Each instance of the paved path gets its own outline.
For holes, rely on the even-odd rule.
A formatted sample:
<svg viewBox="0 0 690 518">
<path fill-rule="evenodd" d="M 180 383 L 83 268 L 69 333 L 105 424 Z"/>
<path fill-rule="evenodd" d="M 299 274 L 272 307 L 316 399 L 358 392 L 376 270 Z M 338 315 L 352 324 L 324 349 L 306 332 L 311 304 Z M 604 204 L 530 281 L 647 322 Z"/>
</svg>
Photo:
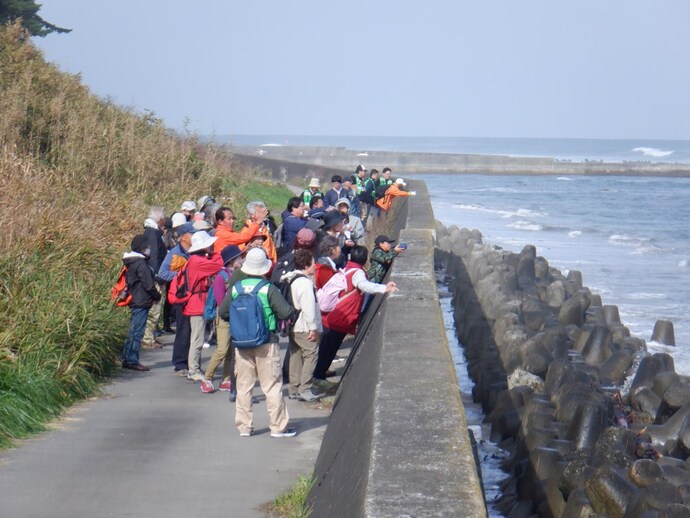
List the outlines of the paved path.
<svg viewBox="0 0 690 518">
<path fill-rule="evenodd" d="M 291 418 L 290 424 L 298 428 L 298 437 L 278 439 L 270 437 L 265 402 L 259 388 L 253 392 L 261 400 L 254 405 L 256 435 L 242 439 L 234 425 L 234 404 L 229 403 L 226 391 L 203 395 L 198 384 L 174 376 L 170 365 L 171 345 L 159 350 L 143 351 L 142 363 L 153 367 L 150 373 L 127 371 L 104 387 L 104 396 L 73 407 L 55 426 L 55 430 L 22 442 L 19 447 L 0 454 L 0 518 L 194 517 L 215 518 L 267 516 L 259 507 L 294 485 L 300 475 L 311 474 L 327 422 L 327 411 L 313 405 L 286 399 Z M 203 366 L 214 349 L 205 349 Z"/>
</svg>

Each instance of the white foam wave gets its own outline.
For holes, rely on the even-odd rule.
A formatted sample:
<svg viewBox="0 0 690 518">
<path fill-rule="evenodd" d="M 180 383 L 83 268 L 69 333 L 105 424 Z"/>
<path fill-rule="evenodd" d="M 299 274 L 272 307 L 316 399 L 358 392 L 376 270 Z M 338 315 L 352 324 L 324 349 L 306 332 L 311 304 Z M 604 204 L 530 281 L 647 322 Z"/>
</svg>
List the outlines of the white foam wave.
<svg viewBox="0 0 690 518">
<path fill-rule="evenodd" d="M 526 209 L 519 209 L 516 211 L 510 211 L 498 209 L 493 209 L 477 204 L 453 204 L 452 206 L 457 209 L 480 212 L 499 215 L 501 217 L 507 219 L 513 217 L 543 217 L 547 215 L 546 213 L 539 212 Z"/>
<path fill-rule="evenodd" d="M 267 144 L 262 144 L 258 147 L 281 147 L 284 145 L 277 143 L 265 143 Z"/>
<path fill-rule="evenodd" d="M 582 233 L 582 231 L 578 230 L 573 230 L 568 233 L 568 236 L 572 238 L 579 237 Z"/>
<path fill-rule="evenodd" d="M 636 247 L 648 242 L 650 239 L 632 236 L 624 234 L 612 234 L 608 239 L 609 243 L 616 245 L 628 246 L 632 246 Z"/>
<path fill-rule="evenodd" d="M 508 225 L 508 227 L 518 230 L 531 231 L 539 231 L 543 230 L 543 226 L 529 221 L 523 220 L 519 220 L 515 222 Z"/>
<path fill-rule="evenodd" d="M 689 264 L 689 260 L 688 259 L 684 259 L 678 262 L 678 267 L 683 268 L 687 268 Z"/>
<path fill-rule="evenodd" d="M 640 292 L 636 292 L 628 294 L 628 298 L 635 300 L 659 300 L 667 298 L 667 295 L 664 293 Z"/>
<path fill-rule="evenodd" d="M 658 158 L 665 157 L 670 155 L 674 153 L 674 151 L 668 151 L 655 148 L 647 147 L 637 147 L 632 150 L 634 152 L 639 152 L 646 156 Z"/>
<path fill-rule="evenodd" d="M 574 179 L 567 177 L 558 177 L 557 180 L 562 181 L 574 181 Z"/>
</svg>

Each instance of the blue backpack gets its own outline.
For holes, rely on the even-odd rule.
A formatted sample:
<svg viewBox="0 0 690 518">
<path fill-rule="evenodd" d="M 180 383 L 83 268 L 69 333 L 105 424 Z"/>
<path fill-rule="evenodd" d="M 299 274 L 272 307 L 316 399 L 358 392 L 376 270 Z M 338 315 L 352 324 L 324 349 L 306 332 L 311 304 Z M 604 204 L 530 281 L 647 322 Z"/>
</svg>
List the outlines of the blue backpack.
<svg viewBox="0 0 690 518">
<path fill-rule="evenodd" d="M 234 290 L 237 294 L 230 304 L 229 312 L 232 343 L 236 348 L 250 348 L 259 346 L 268 342 L 269 330 L 265 321 L 263 305 L 258 295 L 262 287 L 271 284 L 266 280 L 260 280 L 249 293 L 245 291 L 240 280 L 234 284 Z"/>
<path fill-rule="evenodd" d="M 217 313 L 217 304 L 215 300 L 214 294 L 213 283 L 212 282 L 208 291 L 203 315 L 205 320 L 215 320 Z M 227 283 L 230 279 L 228 275 L 224 270 L 220 270 L 219 273 Z"/>
</svg>

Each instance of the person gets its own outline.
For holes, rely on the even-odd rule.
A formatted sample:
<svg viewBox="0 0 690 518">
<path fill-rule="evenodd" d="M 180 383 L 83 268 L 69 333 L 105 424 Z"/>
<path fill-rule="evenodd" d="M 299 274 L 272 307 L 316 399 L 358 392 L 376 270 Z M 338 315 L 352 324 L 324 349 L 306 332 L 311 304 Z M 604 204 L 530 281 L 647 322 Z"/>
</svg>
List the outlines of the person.
<svg viewBox="0 0 690 518">
<path fill-rule="evenodd" d="M 368 280 L 375 283 L 381 283 L 385 276 L 395 257 L 405 250 L 397 245 L 393 250 L 391 246 L 395 241 L 384 235 L 380 235 L 375 238 L 375 247 L 372 252 L 369 260 L 370 264 L 367 274 Z"/>
<path fill-rule="evenodd" d="M 259 227 L 252 240 L 256 238 L 257 235 L 261 234 L 264 238 L 262 244 L 261 244 L 266 252 L 267 256 L 275 263 L 277 259 L 277 251 L 272 236 L 272 231 L 268 223 L 267 217 L 259 223 Z M 248 227 L 255 222 L 258 213 L 257 208 L 266 209 L 266 204 L 262 201 L 250 201 L 246 207 L 248 216 L 243 227 Z"/>
<path fill-rule="evenodd" d="M 325 215 L 325 211 L 323 199 L 322 197 L 313 197 L 309 204 L 309 210 L 307 214 L 309 218 L 323 218 Z"/>
<path fill-rule="evenodd" d="M 392 207 L 393 198 L 398 197 L 403 197 L 416 195 L 416 191 L 405 191 L 401 189 L 407 185 L 402 178 L 397 178 L 393 184 L 387 189 L 385 195 L 377 200 L 376 203 L 379 209 L 387 212 Z"/>
<path fill-rule="evenodd" d="M 350 240 L 355 244 L 364 244 L 365 236 L 364 226 L 360 218 L 351 212 L 349 199 L 345 198 L 341 198 L 338 202 L 336 208 L 345 217 L 344 222 L 343 233 L 346 239 Z"/>
<path fill-rule="evenodd" d="M 196 231 L 192 223 L 189 222 L 177 228 L 178 244 L 168 252 L 158 272 L 158 277 L 170 284 L 188 262 L 192 236 Z M 186 377 L 188 373 L 188 359 L 191 331 L 189 318 L 183 314 L 183 304 L 175 303 L 171 311 L 175 315 L 176 323 L 175 336 L 172 355 L 172 363 L 174 367 L 174 372 L 176 376 Z"/>
<path fill-rule="evenodd" d="M 187 222 L 191 221 L 194 214 L 197 208 L 195 202 L 190 200 L 188 200 L 183 202 L 181 206 L 180 211 L 185 217 Z"/>
<path fill-rule="evenodd" d="M 283 219 L 282 239 L 282 243 L 284 251 L 292 249 L 294 245 L 294 240 L 297 233 L 300 229 L 304 228 L 307 223 L 307 219 L 305 217 L 305 208 L 304 203 L 300 197 L 292 197 L 288 200 L 287 209 L 290 213 Z"/>
<path fill-rule="evenodd" d="M 202 349 L 204 344 L 205 328 L 205 321 L 203 316 L 207 293 L 209 288 L 209 277 L 217 274 L 223 266 L 221 255 L 213 253 L 213 245 L 217 239 L 204 231 L 199 231 L 193 234 L 191 241 L 191 246 L 188 251 L 190 257 L 187 266 L 187 284 L 191 295 L 185 304 L 182 313 L 190 319 L 190 342 L 188 360 L 189 371 L 186 378 L 190 381 L 200 382 L 205 379 L 200 367 Z"/>
<path fill-rule="evenodd" d="M 333 175 L 331 179 L 331 187 L 324 195 L 324 206 L 327 211 L 335 208 L 336 203 L 338 199 L 347 195 L 347 192 L 343 189 L 342 182 L 342 176 L 338 175 Z"/>
<path fill-rule="evenodd" d="M 345 234 L 344 229 L 346 216 L 336 210 L 328 212 L 324 218 L 324 224 L 320 232 L 319 241 L 320 241 L 327 235 L 337 238 L 341 249 L 341 257 L 334 262 L 339 268 L 344 266 L 351 247 L 355 245 L 355 242 Z"/>
<path fill-rule="evenodd" d="M 364 183 L 363 189 L 360 194 L 360 198 L 362 209 L 362 221 L 365 228 L 369 217 L 375 211 L 374 217 L 378 216 L 378 209 L 376 206 L 375 190 L 379 183 L 379 171 L 376 169 L 372 169 L 369 178 Z"/>
<path fill-rule="evenodd" d="M 391 176 L 392 176 L 392 169 L 389 167 L 385 167 L 382 171 L 382 176 L 379 180 L 379 185 L 389 185 L 387 186 L 393 185 L 394 181 Z"/>
<path fill-rule="evenodd" d="M 159 206 L 152 206 L 144 223 L 144 230 L 143 234 L 147 240 L 150 251 L 149 264 L 155 273 L 158 271 L 166 255 L 167 251 L 163 240 L 165 220 L 165 212 L 163 208 Z M 148 318 L 142 342 L 142 347 L 145 348 L 157 349 L 163 347 L 161 343 L 156 340 L 156 333 L 161 313 L 162 306 L 159 302 L 155 302 L 151 307 L 148 313 Z M 156 287 L 161 293 L 162 289 L 157 278 Z"/>
<path fill-rule="evenodd" d="M 340 299 L 334 310 L 325 315 L 323 325 L 324 329 L 319 346 L 318 358 L 313 377 L 316 385 L 321 387 L 328 386 L 326 382 L 327 373 L 338 350 L 347 334 L 355 334 L 363 300 L 363 293 L 377 294 L 398 291 L 397 285 L 393 281 L 386 284 L 373 283 L 367 280 L 363 267 L 368 258 L 368 250 L 363 246 L 355 245 L 351 251 L 349 260 L 344 271 L 347 281 L 347 288 L 345 293 L 341 295 Z M 342 312 L 346 306 L 349 310 L 345 316 Z M 343 304 L 346 299 L 348 304 Z M 347 323 L 343 324 L 344 319 Z"/>
<path fill-rule="evenodd" d="M 357 195 L 361 195 L 364 190 L 364 186 L 367 178 L 366 178 L 368 170 L 361 164 L 356 167 L 354 178 L 353 176 L 353 182 L 355 185 L 355 190 Z"/>
<path fill-rule="evenodd" d="M 343 190 L 346 194 L 341 198 L 346 199 L 350 202 L 350 206 L 349 213 L 355 215 L 359 218 L 361 211 L 361 205 L 359 195 L 357 194 L 355 186 L 353 185 L 352 178 L 348 177 L 343 180 Z"/>
<path fill-rule="evenodd" d="M 215 199 L 212 197 L 207 195 L 203 195 L 197 202 L 198 208 L 198 214 L 201 218 L 211 222 L 212 216 L 217 208 Z"/>
<path fill-rule="evenodd" d="M 338 239 L 335 236 L 325 235 L 318 245 L 319 256 L 315 268 L 315 285 L 316 289 L 321 289 L 336 272 L 338 268 L 335 261 L 340 259 L 341 255 L 341 247 Z"/>
<path fill-rule="evenodd" d="M 269 416 L 270 436 L 276 438 L 296 436 L 296 429 L 288 427 L 289 416 L 282 392 L 282 373 L 280 367 L 280 352 L 276 329 L 277 319 L 287 319 L 293 312 L 293 308 L 285 299 L 274 285 L 268 282 L 258 290 L 258 297 L 262 305 L 264 321 L 269 331 L 267 342 L 254 347 L 236 349 L 237 391 L 235 423 L 242 437 L 252 436 L 254 430 L 252 404 L 252 392 L 258 376 L 260 387 L 266 398 L 266 404 Z M 239 276 L 237 270 L 233 275 L 229 291 L 219 310 L 220 317 L 229 319 L 231 302 L 237 298 L 241 290 L 245 293 L 251 292 L 257 284 L 263 280 L 272 267 L 272 263 L 261 248 L 253 248 L 247 252 L 244 262 L 239 271 L 245 275 Z M 231 329 L 238 324 L 234 320 L 230 322 Z"/>
<path fill-rule="evenodd" d="M 323 198 L 323 193 L 321 193 L 320 188 L 321 186 L 319 178 L 311 178 L 311 179 L 307 189 L 302 192 L 301 197 L 302 200 L 306 206 L 311 206 L 310 203 L 312 199 L 317 198 Z"/>
<path fill-rule="evenodd" d="M 288 397 L 292 399 L 300 399 L 306 402 L 315 402 L 324 394 L 313 391 L 312 384 L 313 373 L 318 355 L 318 343 L 322 330 L 321 313 L 316 299 L 314 283 L 312 279 L 315 272 L 315 264 L 313 256 L 309 250 L 303 249 L 297 249 L 294 253 L 294 270 L 287 273 L 281 278 L 281 282 L 289 284 L 292 303 L 296 309 L 300 312 L 298 317 L 288 334 L 289 340 L 289 378 Z"/>
<path fill-rule="evenodd" d="M 201 385 L 202 392 L 207 393 L 216 392 L 213 383 L 213 378 L 218 366 L 223 362 L 223 377 L 218 390 L 230 392 L 230 401 L 236 401 L 236 383 L 234 371 L 235 363 L 235 353 L 230 338 L 229 322 L 217 315 L 215 321 L 217 340 L 217 346 L 208 363 Z M 228 245 L 221 251 L 224 267 L 215 278 L 213 282 L 213 296 L 219 308 L 227 292 L 227 287 L 233 271 L 241 266 L 244 259 L 244 252 L 236 245 Z"/>
<path fill-rule="evenodd" d="M 216 224 L 215 237 L 217 237 L 214 247 L 214 252 L 219 253 L 227 246 L 232 244 L 240 246 L 245 244 L 251 240 L 259 230 L 260 225 L 262 224 L 268 215 L 268 210 L 264 207 L 257 207 L 252 218 L 252 222 L 246 226 L 239 232 L 234 232 L 235 214 L 229 207 L 221 207 L 215 212 Z"/>
<path fill-rule="evenodd" d="M 126 282 L 128 289 L 132 296 L 129 306 L 131 311 L 129 332 L 122 351 L 121 358 L 123 368 L 144 372 L 151 370 L 140 363 L 140 349 L 150 307 L 160 300 L 161 295 L 156 286 L 153 271 L 148 263 L 150 252 L 148 241 L 144 234 L 136 235 L 131 244 L 131 252 L 124 253 L 122 260 L 127 269 L 126 276 Z"/>
</svg>

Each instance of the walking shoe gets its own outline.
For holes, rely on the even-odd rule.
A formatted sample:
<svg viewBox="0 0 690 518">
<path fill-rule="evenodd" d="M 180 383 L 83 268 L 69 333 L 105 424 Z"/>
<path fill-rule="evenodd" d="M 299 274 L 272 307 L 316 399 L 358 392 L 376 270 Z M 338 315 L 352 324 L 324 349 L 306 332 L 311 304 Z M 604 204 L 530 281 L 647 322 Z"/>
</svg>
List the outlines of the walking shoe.
<svg viewBox="0 0 690 518">
<path fill-rule="evenodd" d="M 332 370 L 328 370 L 325 374 L 325 376 L 326 378 L 333 377 L 337 375 L 336 371 Z"/>
<path fill-rule="evenodd" d="M 186 377 L 188 374 L 188 370 L 186 369 L 181 369 L 177 370 L 174 370 L 174 375 L 178 377 Z"/>
<path fill-rule="evenodd" d="M 123 368 L 142 372 L 150 371 L 150 368 L 143 365 L 139 363 L 132 363 L 124 362 L 122 365 Z"/>
<path fill-rule="evenodd" d="M 252 435 L 253 433 L 253 431 L 243 431 L 239 433 L 240 437 L 248 437 Z"/>
<path fill-rule="evenodd" d="M 229 379 L 222 381 L 219 386 L 218 390 L 230 392 L 232 388 L 232 383 L 230 379 Z"/>
<path fill-rule="evenodd" d="M 314 402 L 319 400 L 324 394 L 314 394 L 310 389 L 299 394 L 298 398 L 306 402 Z"/>
<path fill-rule="evenodd" d="M 288 394 L 288 399 L 295 400 L 296 400 L 300 399 L 300 395 L 295 393 L 296 394 Z"/>
<path fill-rule="evenodd" d="M 211 393 L 215 392 L 215 388 L 211 380 L 205 379 L 203 380 L 202 380 L 200 385 L 202 393 Z"/>
<path fill-rule="evenodd" d="M 157 341 L 154 341 L 150 343 L 143 344 L 140 346 L 144 349 L 158 349 L 163 348 L 163 344 Z"/>
<path fill-rule="evenodd" d="M 235 389 L 231 389 L 229 396 L 229 400 L 232 404 L 233 403 L 235 402 L 237 397 L 237 393 Z"/>
<path fill-rule="evenodd" d="M 297 433 L 296 428 L 286 428 L 284 431 L 280 432 L 271 432 L 271 434 L 270 434 L 272 438 L 282 438 L 293 437 L 297 435 Z"/>
<path fill-rule="evenodd" d="M 197 372 L 189 372 L 187 375 L 187 380 L 195 382 L 200 382 L 204 380 L 205 380 L 205 378 L 204 374 L 200 371 L 195 371 Z"/>
</svg>

